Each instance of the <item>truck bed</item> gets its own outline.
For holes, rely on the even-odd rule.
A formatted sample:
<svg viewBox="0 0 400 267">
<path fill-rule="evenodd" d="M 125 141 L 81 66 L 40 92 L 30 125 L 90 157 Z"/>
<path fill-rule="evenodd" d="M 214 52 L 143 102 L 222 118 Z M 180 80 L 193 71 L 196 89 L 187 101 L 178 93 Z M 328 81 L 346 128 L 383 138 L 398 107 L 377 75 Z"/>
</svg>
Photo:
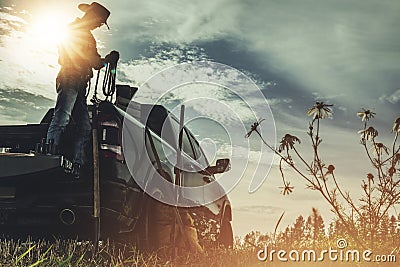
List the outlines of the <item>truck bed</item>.
<svg viewBox="0 0 400 267">
<path fill-rule="evenodd" d="M 36 143 L 40 143 L 42 139 L 46 137 L 48 126 L 47 122 L 42 124 L 36 124 L 18 125 L 4 126 L 0 126 L 0 148 L 11 148 L 10 152 L 21 153 L 28 153 L 35 148 Z"/>
</svg>

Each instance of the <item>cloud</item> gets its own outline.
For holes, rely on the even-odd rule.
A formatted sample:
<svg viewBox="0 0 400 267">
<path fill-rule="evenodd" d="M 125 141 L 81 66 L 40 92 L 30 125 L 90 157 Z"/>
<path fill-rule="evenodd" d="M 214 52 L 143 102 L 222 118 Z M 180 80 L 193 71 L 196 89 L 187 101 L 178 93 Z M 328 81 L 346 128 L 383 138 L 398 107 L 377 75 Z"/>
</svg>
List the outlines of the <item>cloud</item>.
<svg viewBox="0 0 400 267">
<path fill-rule="evenodd" d="M 288 104 L 293 103 L 293 99 L 291 98 L 269 98 L 268 100 L 268 104 L 271 106 L 273 106 L 281 104 Z"/>
<path fill-rule="evenodd" d="M 261 215 L 278 213 L 282 212 L 283 209 L 281 207 L 266 205 L 249 205 L 247 206 L 243 206 L 235 207 L 233 208 L 235 212 L 245 212 L 256 213 Z"/>
<path fill-rule="evenodd" d="M 181 1 L 158 1 L 136 2 L 133 7 L 131 1 L 124 1 L 115 6 L 111 4 L 114 17 L 112 18 L 118 29 L 122 34 L 129 31 L 131 34 L 123 36 L 125 40 L 134 40 L 146 38 L 161 42 L 187 43 L 200 40 L 207 40 L 216 38 L 220 36 L 227 36 L 237 29 L 238 24 L 236 12 L 240 12 L 240 7 L 236 1 L 229 1 L 225 0 L 219 1 L 185 2 L 183 5 Z"/>
<path fill-rule="evenodd" d="M 397 104 L 400 100 L 400 89 L 398 89 L 390 95 L 389 96 L 385 95 L 384 95 L 379 98 L 382 101 L 386 101 L 392 104 Z"/>
<path fill-rule="evenodd" d="M 384 94 L 390 103 L 397 104 L 398 96 L 387 89 L 399 85 L 398 75 L 400 68 L 396 60 L 400 55 L 399 48 L 393 44 L 398 43 L 398 35 L 395 29 L 400 27 L 396 11 L 399 5 L 391 1 L 376 2 L 368 0 L 362 3 L 362 9 L 357 1 L 329 1 L 315 7 L 315 1 L 305 1 L 295 7 L 291 1 L 266 1 L 254 3 L 234 0 L 230 1 L 203 1 L 200 10 L 197 3 L 187 3 L 179 7 L 179 1 L 173 1 L 171 5 L 156 1 L 139 3 L 136 10 L 132 10 L 127 2 L 114 7 L 115 13 L 120 15 L 114 19 L 122 39 L 117 45 L 135 50 L 128 56 L 149 55 L 160 55 L 161 61 L 170 62 L 181 62 L 185 60 L 186 55 L 178 51 L 196 50 L 194 54 L 238 68 L 253 78 L 268 99 L 278 123 L 284 127 L 299 128 L 305 111 L 317 100 L 335 104 L 335 120 L 333 124 L 347 127 L 356 121 L 352 115 L 363 106 L 373 107 L 383 113 L 391 114 L 395 112 L 392 106 L 385 106 L 377 99 Z M 144 64 L 135 66 L 137 70 L 148 67 Z M 136 21 L 128 20 L 128 16 L 138 18 Z M 144 72 L 130 76 L 142 77 Z M 143 46 L 150 46 L 143 50 Z"/>
<path fill-rule="evenodd" d="M 22 25 L 26 25 L 27 23 L 25 20 L 19 17 L 12 14 L 14 11 L 12 7 L 0 7 L 0 21 L 3 23 L 11 25 L 16 25 L 20 26 L 16 28 L 18 28 Z"/>
<path fill-rule="evenodd" d="M 329 90 L 345 94 L 350 89 L 363 86 L 369 93 L 373 93 L 373 85 L 378 85 L 382 78 L 371 79 L 370 74 L 397 69 L 396 62 L 393 58 L 399 51 L 392 46 L 397 39 L 394 25 L 398 24 L 396 8 L 398 4 L 387 0 L 379 3 L 372 1 L 363 2 L 362 10 L 355 1 L 337 1 L 315 6 L 315 1 L 304 1 L 293 9 L 293 3 L 286 1 L 265 1 L 255 4 L 245 1 L 207 1 L 186 3 L 182 5 L 180 1 L 173 1 L 167 4 L 162 1 L 136 3 L 134 8 L 126 2 L 114 7 L 114 13 L 119 15 L 114 19 L 121 33 L 130 32 L 125 36 L 138 41 L 144 38 L 163 43 L 182 43 L 191 44 L 226 39 L 236 43 L 238 48 L 254 51 L 260 58 L 265 67 L 272 68 L 289 74 L 291 78 L 300 79 L 302 86 L 309 87 L 309 90 Z M 134 22 L 129 18 L 135 18 Z"/>
<path fill-rule="evenodd" d="M 0 50 L 1 58 L 0 65 L 1 75 L 0 88 L 18 88 L 34 94 L 39 94 L 51 98 L 55 98 L 55 78 L 58 70 L 57 63 L 57 51 L 56 47 L 43 49 L 39 41 L 32 37 L 31 33 L 27 32 L 25 20 L 10 14 L 4 12 L 0 12 L 0 16 L 8 23 L 0 23 L 0 31 L 8 33 L 0 36 Z M 18 27 L 11 26 L 14 22 Z"/>
<path fill-rule="evenodd" d="M 289 104 L 283 101 L 273 107 L 277 113 L 283 112 L 297 114 L 306 106 L 312 105 L 314 99 L 324 100 L 333 96 L 344 112 L 355 112 L 354 102 L 355 98 L 364 105 L 376 106 L 380 94 L 390 95 L 389 88 L 399 81 L 395 74 L 399 72 L 399 67 L 395 59 L 398 58 L 397 37 L 396 29 L 399 23 L 396 10 L 399 4 L 389 1 L 377 2 L 368 0 L 362 3 L 362 10 L 356 1 L 341 1 L 329 2 L 316 6 L 314 1 L 304 1 L 293 9 L 293 3 L 286 1 L 267 1 L 254 3 L 246 1 L 232 0 L 206 1 L 201 3 L 174 1 L 167 3 L 163 1 L 132 2 L 128 1 L 103 1 L 112 12 L 109 23 L 113 26 L 110 32 L 95 30 L 105 47 L 100 50 L 118 49 L 123 52 L 119 72 L 119 80 L 139 86 L 150 76 L 164 67 L 189 60 L 210 59 L 236 67 L 253 77 L 268 98 L 277 99 L 297 99 Z M 37 91 L 53 98 L 42 82 Z M 47 80 L 55 79 L 49 75 L 57 70 L 48 71 Z M 38 65 L 48 66 L 49 62 L 38 62 Z M 57 66 L 54 62 L 49 65 Z M 32 72 L 32 76 L 39 72 Z"/>
<path fill-rule="evenodd" d="M 48 110 L 48 109 L 54 105 L 54 101 L 53 101 L 42 96 L 33 94 L 19 89 L 4 88 L 0 90 L 0 124 L 18 124 L 35 123 L 39 123 L 44 115 Z"/>
</svg>

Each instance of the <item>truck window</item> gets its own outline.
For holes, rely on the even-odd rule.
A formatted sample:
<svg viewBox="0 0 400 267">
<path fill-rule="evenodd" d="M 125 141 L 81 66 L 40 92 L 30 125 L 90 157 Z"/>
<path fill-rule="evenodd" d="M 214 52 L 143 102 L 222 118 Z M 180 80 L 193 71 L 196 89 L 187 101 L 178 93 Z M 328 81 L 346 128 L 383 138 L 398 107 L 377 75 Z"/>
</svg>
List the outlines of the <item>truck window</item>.
<svg viewBox="0 0 400 267">
<path fill-rule="evenodd" d="M 187 155 L 193 159 L 196 159 L 196 155 L 194 151 L 190 141 L 187 135 L 186 130 L 183 131 L 182 140 L 182 151 Z M 179 135 L 179 122 L 173 118 L 170 120 L 172 125 L 172 130 L 175 136 L 175 141 L 176 147 L 177 147 Z"/>
<path fill-rule="evenodd" d="M 195 156 L 194 158 L 199 165 L 203 168 L 205 169 L 209 164 L 206 157 L 201 148 L 198 142 L 193 135 L 189 132 L 187 132 L 188 137 L 192 147 L 194 151 Z"/>
</svg>

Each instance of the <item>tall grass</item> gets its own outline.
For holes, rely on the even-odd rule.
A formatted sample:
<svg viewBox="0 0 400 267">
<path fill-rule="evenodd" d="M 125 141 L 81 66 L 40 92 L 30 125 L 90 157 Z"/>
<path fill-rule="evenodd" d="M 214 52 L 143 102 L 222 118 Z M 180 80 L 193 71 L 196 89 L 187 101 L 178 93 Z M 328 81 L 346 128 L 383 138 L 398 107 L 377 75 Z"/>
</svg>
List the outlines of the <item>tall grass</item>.
<svg viewBox="0 0 400 267">
<path fill-rule="evenodd" d="M 300 266 L 322 266 L 326 267 L 343 266 L 359 267 L 366 266 L 378 266 L 391 267 L 398 266 L 398 262 L 389 263 L 365 262 L 334 262 L 327 259 L 321 262 L 295 262 L 291 261 L 283 262 L 277 260 L 276 253 L 274 261 L 260 261 L 257 257 L 257 252 L 268 244 L 269 249 L 284 250 L 289 251 L 292 249 L 302 250 L 302 245 L 294 249 L 293 244 L 285 242 L 280 238 L 277 238 L 283 242 L 265 243 L 265 239 L 254 240 L 251 244 L 247 243 L 237 237 L 233 248 L 215 248 L 205 249 L 204 254 L 192 254 L 182 251 L 178 251 L 177 256 L 168 258 L 159 256 L 156 252 L 148 253 L 139 252 L 135 248 L 109 242 L 104 242 L 100 244 L 98 254 L 92 255 L 93 243 L 88 241 L 82 242 L 78 242 L 74 240 L 59 240 L 49 241 L 41 240 L 37 241 L 27 240 L 0 240 L 0 266 L 25 267 L 41 266 L 52 267 L 72 266 L 76 267 L 99 266 L 103 267 L 112 266 L 122 267 L 141 266 L 145 267 L 152 266 L 205 266 L 209 267 L 220 266 L 271 266 L 275 267 Z M 328 242 L 324 244 L 318 244 L 318 247 L 325 248 L 330 245 L 335 246 Z M 280 232 L 278 236 L 284 233 Z"/>
<path fill-rule="evenodd" d="M 168 258 L 159 256 L 156 252 L 148 253 L 139 252 L 135 247 L 130 247 L 109 242 L 104 242 L 100 244 L 98 253 L 93 255 L 93 243 L 89 241 L 82 242 L 78 242 L 74 240 L 56 240 L 52 241 L 38 240 L 34 241 L 30 240 L 3 240 L 0 240 L 0 266 L 24 267 L 43 266 L 49 267 L 74 266 L 78 267 L 81 266 L 116 266 L 120 267 L 143 266 L 240 266 L 254 266 L 259 262 L 253 249 L 235 247 L 235 249 L 215 248 L 206 250 L 204 254 L 189 254 L 182 251 L 178 251 L 177 256 Z"/>
</svg>

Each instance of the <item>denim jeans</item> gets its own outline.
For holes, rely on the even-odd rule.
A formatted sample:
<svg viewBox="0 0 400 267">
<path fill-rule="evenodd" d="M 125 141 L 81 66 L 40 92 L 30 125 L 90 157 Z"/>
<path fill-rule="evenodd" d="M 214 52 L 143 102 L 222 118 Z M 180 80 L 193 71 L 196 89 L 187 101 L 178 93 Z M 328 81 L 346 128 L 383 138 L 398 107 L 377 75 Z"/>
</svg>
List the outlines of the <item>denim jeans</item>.
<svg viewBox="0 0 400 267">
<path fill-rule="evenodd" d="M 91 126 L 87 107 L 85 94 L 87 82 L 71 77 L 67 77 L 60 79 L 58 86 L 58 93 L 56 105 L 54 111 L 54 116 L 49 126 L 47 134 L 47 139 L 48 143 L 52 138 L 55 146 L 59 146 L 61 133 L 62 134 L 71 120 L 74 122 L 75 129 L 78 134 L 75 136 L 73 146 L 74 155 L 72 161 L 81 165 L 85 164 L 85 148 L 90 139 L 91 130 Z"/>
</svg>

